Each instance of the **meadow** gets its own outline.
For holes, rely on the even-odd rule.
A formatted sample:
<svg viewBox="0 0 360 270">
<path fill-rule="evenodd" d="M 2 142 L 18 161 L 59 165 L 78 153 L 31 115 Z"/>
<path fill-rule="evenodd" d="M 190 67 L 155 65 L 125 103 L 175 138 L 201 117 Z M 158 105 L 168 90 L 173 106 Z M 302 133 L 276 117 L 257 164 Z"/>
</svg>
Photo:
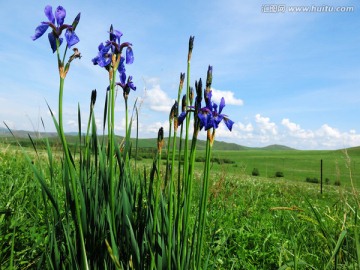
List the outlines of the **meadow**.
<svg viewBox="0 0 360 270">
<path fill-rule="evenodd" d="M 250 149 L 233 151 L 217 149 L 213 151 L 210 181 L 204 254 L 209 254 L 208 268 L 213 269 L 358 269 L 357 239 L 358 227 L 355 216 L 358 203 L 358 193 L 351 188 L 350 170 L 355 184 L 360 182 L 356 165 L 360 157 L 358 147 L 347 151 L 315 151 Z M 19 147 L 2 142 L 0 154 L 0 179 L 1 183 L 0 208 L 0 255 L 1 269 L 33 269 L 41 265 L 46 247 L 45 243 L 48 239 L 43 199 L 44 195 Z M 202 158 L 203 151 L 199 149 L 196 165 L 194 184 L 194 200 L 199 199 L 201 192 L 201 169 L 204 164 Z M 320 159 L 324 161 L 324 177 L 330 177 L 331 181 L 324 185 L 322 195 L 319 184 L 305 182 L 306 177 L 313 176 L 320 177 Z M 137 168 L 145 168 L 150 171 L 152 159 L 148 152 L 155 152 L 155 146 L 153 150 L 139 151 L 137 161 Z M 253 168 L 259 168 L 260 176 L 252 176 Z M 284 177 L 274 177 L 277 170 L 284 173 Z M 334 185 L 334 181 L 341 178 L 341 186 Z M 31 147 L 26 147 L 27 152 L 35 154 Z M 60 173 L 61 167 L 57 165 L 54 169 Z M 147 143 L 140 140 L 140 146 Z M 132 166 L 136 163 L 133 157 Z M 26 138 L 20 141 L 26 143 Z M 197 203 L 192 206 L 197 209 Z"/>
<path fill-rule="evenodd" d="M 216 141 L 216 131 L 221 123 L 231 132 L 234 122 L 223 111 L 226 103 L 223 97 L 217 105 L 212 99 L 213 66 L 208 65 L 204 83 L 200 77 L 191 88 L 191 60 L 195 37 L 190 35 L 185 73 L 180 73 L 177 98 L 169 111 L 169 131 L 159 126 L 157 139 L 139 140 L 139 105 L 136 100 L 131 112 L 128 106 L 128 96 L 137 89 L 125 67 L 134 63 L 132 42 L 121 42 L 123 33 L 111 25 L 108 32 L 104 28 L 105 42 L 100 43 L 91 62 L 101 68 L 109 82 L 105 86 L 105 104 L 99 104 L 103 110 L 102 126 L 98 126 L 94 111 L 97 93 L 95 89 L 91 91 L 88 118 L 84 120 L 80 103 L 77 111 L 78 129 L 74 136 L 69 136 L 64 129 L 63 110 L 66 77 L 73 61 L 81 59 L 81 53 L 74 47 L 80 40 L 75 32 L 82 13 L 77 15 L 71 24 L 64 24 L 66 10 L 59 5 L 54 12 L 49 4 L 44 10 L 48 22 L 42 22 L 35 28 L 34 41 L 42 37 L 48 30 L 49 50 L 56 58 L 56 66 L 59 77 L 58 105 L 56 113 L 48 106 L 56 132 L 49 137 L 34 133 L 19 137 L 18 132 L 8 129 L 12 136 L 3 138 L 0 148 L 0 269 L 184 269 L 360 269 L 359 219 L 358 210 L 360 206 L 358 193 L 359 171 L 359 148 L 345 151 L 299 151 L 277 146 L 254 149 Z M 124 108 L 124 137 L 118 137 L 115 131 L 119 102 Z M 323 193 L 319 191 L 320 160 L 323 160 Z M 206 132 L 206 141 L 197 140 L 200 132 Z M 123 90 L 122 100 L 117 94 L 119 88 Z"/>
</svg>

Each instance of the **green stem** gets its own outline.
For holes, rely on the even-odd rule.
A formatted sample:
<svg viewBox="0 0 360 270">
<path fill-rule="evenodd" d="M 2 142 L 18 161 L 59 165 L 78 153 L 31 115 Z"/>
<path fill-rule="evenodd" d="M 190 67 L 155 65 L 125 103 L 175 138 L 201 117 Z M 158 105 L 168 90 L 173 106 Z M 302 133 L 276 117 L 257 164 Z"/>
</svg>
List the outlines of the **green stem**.
<svg viewBox="0 0 360 270">
<path fill-rule="evenodd" d="M 160 175 L 160 170 L 161 154 L 161 150 L 158 151 L 157 160 L 157 177 L 155 191 L 155 200 L 153 216 L 153 226 L 152 237 L 151 242 L 153 250 L 154 251 L 156 250 L 156 241 L 157 235 L 156 231 L 157 229 L 158 215 L 158 211 L 160 192 L 160 186 L 161 182 Z M 152 256 L 151 263 L 151 268 L 149 269 L 154 269 L 155 265 L 155 260 L 154 256 Z M 157 254 L 157 252 L 153 252 L 155 253 L 153 254 Z"/>
<path fill-rule="evenodd" d="M 183 202 L 184 198 L 184 188 L 182 184 L 181 186 L 181 173 L 180 175 L 181 169 L 181 157 L 182 145 L 183 129 L 183 125 L 181 125 L 180 136 L 179 148 L 178 153 L 178 167 L 177 190 L 178 194 L 177 195 L 178 201 L 177 206 L 176 223 L 177 233 L 176 231 L 177 239 L 177 243 L 176 248 L 177 246 L 177 252 L 176 254 L 180 255 L 181 249 L 180 242 L 181 244 L 181 227 L 183 219 L 183 216 L 180 215 L 181 211 L 181 206 Z M 181 269 L 181 256 L 177 256 L 177 269 Z"/>
<path fill-rule="evenodd" d="M 124 142 L 129 143 L 130 143 L 130 134 L 128 130 L 128 99 L 127 97 L 123 98 L 125 99 L 125 116 L 126 120 L 125 125 L 125 131 L 126 141 Z"/>
<path fill-rule="evenodd" d="M 174 182 L 173 184 L 174 176 L 174 172 L 175 156 L 177 132 L 177 128 L 174 128 L 173 137 L 172 158 L 170 173 L 171 173 L 169 185 L 169 206 L 168 210 L 169 214 L 168 232 L 169 236 L 168 241 L 169 252 L 168 257 L 168 269 L 172 269 L 171 266 L 172 242 L 172 238 L 173 232 L 172 233 L 173 226 L 173 203 L 174 203 L 173 198 L 176 200 L 177 199 L 173 196 Z M 175 200 L 175 205 L 176 205 L 176 201 Z"/>
<path fill-rule="evenodd" d="M 173 121 L 170 117 L 169 122 L 169 131 L 167 147 L 167 158 L 165 175 L 164 188 L 167 187 L 168 183 L 169 173 L 169 169 L 170 151 L 171 140 L 172 126 Z"/>
<path fill-rule="evenodd" d="M 113 69 L 112 76 L 110 83 L 110 92 L 109 107 L 109 111 L 110 117 L 108 118 L 109 126 L 109 131 L 108 129 L 109 137 L 109 166 L 110 174 L 109 178 L 110 184 L 110 200 L 111 220 L 113 228 L 116 228 L 115 223 L 115 193 L 114 189 L 115 183 L 114 160 L 115 148 L 114 122 L 115 108 L 115 87 L 116 73 L 116 69 Z M 114 229 L 114 236 L 116 240 L 116 232 Z"/>
<path fill-rule="evenodd" d="M 76 179 L 76 174 L 75 169 L 71 160 L 69 151 L 68 147 L 63 128 L 63 98 L 64 78 L 60 77 L 59 98 L 58 103 L 59 101 L 59 133 L 62 143 L 65 156 L 66 163 L 68 167 L 71 180 L 71 186 L 73 193 L 75 204 L 76 217 L 77 221 L 76 223 L 78 228 L 81 248 L 82 260 L 83 269 L 89 269 L 87 258 L 82 226 L 81 211 L 78 197 Z"/>
<path fill-rule="evenodd" d="M 199 219 L 197 247 L 196 251 L 197 269 L 200 269 L 201 259 L 201 255 L 203 244 L 203 237 L 205 228 L 206 218 L 207 199 L 208 195 L 208 190 L 209 176 L 211 159 L 212 141 L 214 137 L 215 132 L 213 129 L 213 133 L 214 134 L 210 135 L 210 130 L 208 130 L 208 133 L 206 145 L 206 158 L 204 166 L 203 188 L 201 198 L 199 214 Z"/>
</svg>

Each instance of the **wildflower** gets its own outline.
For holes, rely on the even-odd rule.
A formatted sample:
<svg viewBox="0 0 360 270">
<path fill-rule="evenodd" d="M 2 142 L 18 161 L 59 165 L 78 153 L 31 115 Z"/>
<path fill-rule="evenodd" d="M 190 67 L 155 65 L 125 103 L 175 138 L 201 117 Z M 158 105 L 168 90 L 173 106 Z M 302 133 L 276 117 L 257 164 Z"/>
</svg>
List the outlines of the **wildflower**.
<svg viewBox="0 0 360 270">
<path fill-rule="evenodd" d="M 132 80 L 132 76 L 129 76 L 126 83 L 121 79 L 121 82 L 116 83 L 116 85 L 118 85 L 122 87 L 123 91 L 123 95 L 126 100 L 130 92 L 130 88 L 131 89 L 135 91 L 136 91 L 136 86 L 134 84 Z M 120 76 L 121 78 L 121 75 Z"/>
<path fill-rule="evenodd" d="M 231 132 L 234 123 L 233 121 L 229 119 L 227 115 L 223 114 L 222 115 L 222 111 L 225 106 L 225 99 L 222 97 L 221 101 L 219 106 L 215 103 L 211 101 L 212 92 L 211 91 L 207 93 L 205 93 L 205 98 L 206 106 L 200 109 L 199 114 L 198 112 L 198 117 L 200 121 L 200 129 L 205 128 L 205 130 L 207 130 L 211 128 L 217 129 L 220 122 L 223 120 L 227 127 Z"/>
<path fill-rule="evenodd" d="M 109 54 L 110 46 L 106 46 L 102 43 L 100 43 L 100 44 L 98 47 L 98 54 L 94 59 L 93 57 L 92 61 L 94 65 L 100 65 L 98 66 L 107 68 L 110 64 L 112 59 L 111 56 L 112 56 L 110 52 Z"/>
<path fill-rule="evenodd" d="M 66 29 L 65 36 L 66 41 L 69 48 L 79 42 L 79 38 L 74 32 L 76 27 L 79 22 L 80 18 L 80 12 L 76 17 L 72 25 L 64 24 L 64 20 L 66 16 L 66 10 L 62 6 L 58 6 L 53 15 L 52 6 L 48 5 L 45 8 L 44 12 L 49 21 L 45 22 L 41 22 L 41 23 L 35 30 L 35 34 L 31 37 L 34 41 L 39 38 L 46 32 L 49 27 L 53 30 L 48 34 L 48 38 L 53 52 L 57 51 L 57 47 L 61 45 L 63 41 L 63 38 L 61 38 L 62 31 Z"/>
<path fill-rule="evenodd" d="M 98 65 L 105 68 L 109 71 L 111 63 L 115 68 L 115 63 L 112 63 L 113 60 L 114 59 L 118 61 L 117 66 L 120 76 L 121 83 L 125 85 L 126 77 L 125 70 L 126 72 L 124 63 L 128 64 L 132 64 L 134 61 L 134 56 L 132 48 L 132 44 L 128 42 L 121 43 L 120 41 L 123 34 L 120 30 L 114 30 L 112 24 L 109 32 L 109 40 L 104 43 L 100 43 L 98 47 L 98 54 L 92 61 L 94 65 Z M 125 58 L 121 56 L 123 48 L 127 47 L 126 50 Z"/>
</svg>

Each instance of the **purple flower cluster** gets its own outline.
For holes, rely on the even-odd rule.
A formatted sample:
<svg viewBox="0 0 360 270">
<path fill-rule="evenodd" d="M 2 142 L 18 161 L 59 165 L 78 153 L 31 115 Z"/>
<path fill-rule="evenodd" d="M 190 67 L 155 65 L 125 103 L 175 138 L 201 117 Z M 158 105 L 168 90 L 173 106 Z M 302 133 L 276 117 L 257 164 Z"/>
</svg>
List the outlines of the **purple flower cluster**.
<svg viewBox="0 0 360 270">
<path fill-rule="evenodd" d="M 53 14 L 52 10 L 52 6 L 48 5 L 45 8 L 44 12 L 49 21 L 45 22 L 41 22 L 41 23 L 35 30 L 35 34 L 31 38 L 35 40 L 41 37 L 48 29 L 49 27 L 53 30 L 48 34 L 48 38 L 53 52 L 57 51 L 57 40 L 60 47 L 63 41 L 61 37 L 62 31 L 66 29 L 65 36 L 66 41 L 69 48 L 79 42 L 79 38 L 74 32 L 76 27 L 79 22 L 80 18 L 80 12 L 75 18 L 72 25 L 64 24 L 64 20 L 66 16 L 66 10 L 62 6 L 58 6 Z"/>
<path fill-rule="evenodd" d="M 205 99 L 206 103 L 205 107 L 201 108 L 198 114 L 198 118 L 200 119 L 200 129 L 205 128 L 205 130 L 207 130 L 211 128 L 217 129 L 219 125 L 220 122 L 222 121 L 226 124 L 227 128 L 231 131 L 234 123 L 233 121 L 229 119 L 227 115 L 223 114 L 222 115 L 222 111 L 225 106 L 225 100 L 223 96 L 221 100 L 219 106 L 215 103 L 211 101 L 212 93 L 212 91 L 208 91 L 210 92 L 205 93 L 206 98 Z"/>
<path fill-rule="evenodd" d="M 124 92 L 128 94 L 130 89 L 135 90 L 137 89 L 132 81 L 132 75 L 127 78 L 126 73 L 125 64 L 132 64 L 134 61 L 134 57 L 132 48 L 132 44 L 128 42 L 121 43 L 120 40 L 123 34 L 121 31 L 116 30 L 115 31 L 111 25 L 109 33 L 109 39 L 105 43 L 101 43 L 98 47 L 98 54 L 92 61 L 94 65 L 98 65 L 105 68 L 109 70 L 111 66 L 113 57 L 115 55 L 120 55 L 120 60 L 117 68 L 120 78 L 120 82 L 116 84 L 119 85 L 123 88 Z M 122 51 L 126 46 L 126 53 L 125 57 L 121 56 Z"/>
<path fill-rule="evenodd" d="M 208 71 L 207 77 L 206 88 L 204 91 L 205 107 L 201 107 L 202 97 L 203 92 L 201 79 L 195 82 L 196 94 L 195 102 L 194 106 L 188 106 L 189 109 L 187 111 L 185 106 L 186 98 L 185 94 L 183 98 L 182 113 L 178 117 L 178 124 L 181 125 L 186 117 L 187 113 L 192 112 L 196 115 L 194 121 L 194 125 L 195 129 L 203 129 L 208 130 L 212 128 L 217 129 L 222 120 L 230 131 L 231 131 L 234 123 L 228 116 L 221 113 L 225 106 L 225 100 L 222 96 L 219 106 L 211 100 L 212 98 L 211 82 L 212 80 L 212 66 L 209 66 Z M 190 91 L 190 95 L 192 96 L 192 91 Z"/>
<path fill-rule="evenodd" d="M 190 110 L 197 112 L 198 110 L 197 117 L 198 117 L 195 121 L 199 120 L 199 126 L 200 130 L 204 127 L 206 131 L 211 128 L 217 129 L 222 120 L 231 132 L 234 122 L 230 119 L 229 119 L 227 115 L 223 114 L 222 115 L 222 111 L 225 106 L 225 100 L 223 96 L 219 106 L 215 103 L 211 101 L 212 91 L 208 91 L 210 92 L 205 92 L 205 96 L 206 106 L 199 109 L 197 109 L 193 106 L 189 106 Z M 178 116 L 178 121 L 179 125 L 181 125 L 189 111 L 184 111 Z"/>
</svg>

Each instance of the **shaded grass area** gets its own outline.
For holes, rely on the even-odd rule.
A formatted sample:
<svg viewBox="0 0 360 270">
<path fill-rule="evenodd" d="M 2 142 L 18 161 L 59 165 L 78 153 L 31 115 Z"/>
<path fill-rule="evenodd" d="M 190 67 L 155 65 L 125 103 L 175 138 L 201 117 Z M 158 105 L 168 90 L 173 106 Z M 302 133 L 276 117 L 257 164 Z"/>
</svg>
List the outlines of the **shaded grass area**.
<svg viewBox="0 0 360 270">
<path fill-rule="evenodd" d="M 355 225 L 355 211 L 357 204 L 357 196 L 345 185 L 339 187 L 328 185 L 325 192 L 321 195 L 316 185 L 302 181 L 291 181 L 285 177 L 273 179 L 262 177 L 251 177 L 245 167 L 236 167 L 232 164 L 213 162 L 211 171 L 205 247 L 204 254 L 210 254 L 208 263 L 218 269 L 321 269 L 328 264 L 331 270 L 336 260 L 338 269 L 357 269 L 355 233 L 358 229 Z M 2 147 L 0 153 L 0 256 L 1 268 L 7 269 L 13 266 L 17 269 L 36 268 L 44 251 L 46 238 L 46 227 L 44 216 L 43 195 L 39 186 L 21 153 L 14 149 Z M 201 174 L 196 172 L 194 182 L 194 195 L 199 196 L 201 188 L 200 182 Z M 238 163 L 238 156 L 223 152 L 214 152 L 214 157 L 220 158 L 226 156 Z M 342 234 L 341 246 L 335 256 L 332 256 Z M 147 160 L 143 160 L 143 165 L 147 167 Z M 197 166 L 201 167 L 202 163 L 198 161 Z M 60 169 L 55 165 L 54 170 Z M 233 172 L 230 168 L 236 168 Z"/>
</svg>

